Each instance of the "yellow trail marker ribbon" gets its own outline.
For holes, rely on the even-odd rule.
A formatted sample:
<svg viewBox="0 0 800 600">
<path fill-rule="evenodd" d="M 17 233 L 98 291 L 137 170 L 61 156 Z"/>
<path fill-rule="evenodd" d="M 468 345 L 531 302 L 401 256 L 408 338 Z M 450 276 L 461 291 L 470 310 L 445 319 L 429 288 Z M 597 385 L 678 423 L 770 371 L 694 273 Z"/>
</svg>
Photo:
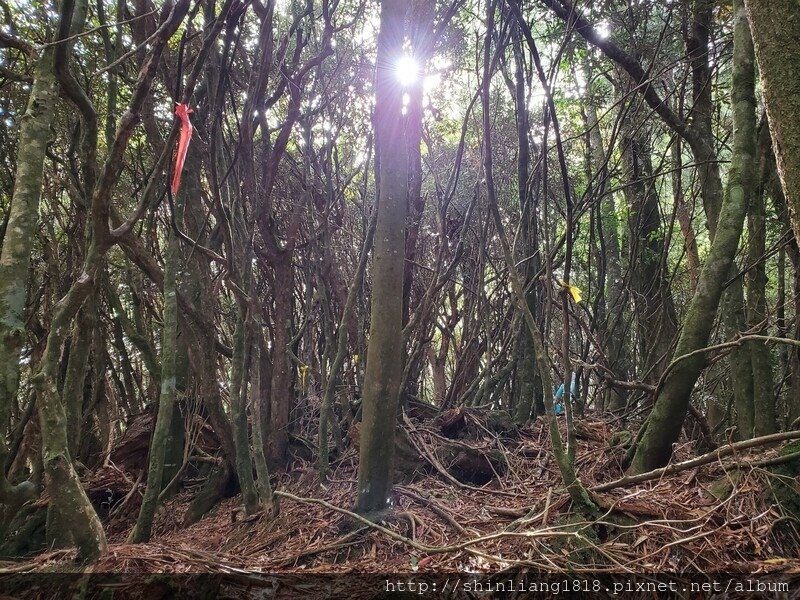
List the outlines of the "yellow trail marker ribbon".
<svg viewBox="0 0 800 600">
<path fill-rule="evenodd" d="M 305 391 L 306 388 L 307 374 L 309 370 L 309 365 L 304 364 L 299 367 L 301 390 Z"/>
<path fill-rule="evenodd" d="M 570 285 L 567 281 L 556 280 L 563 288 L 567 289 L 571 296 L 573 300 L 576 304 L 582 302 L 582 292 L 580 288 Z"/>
</svg>

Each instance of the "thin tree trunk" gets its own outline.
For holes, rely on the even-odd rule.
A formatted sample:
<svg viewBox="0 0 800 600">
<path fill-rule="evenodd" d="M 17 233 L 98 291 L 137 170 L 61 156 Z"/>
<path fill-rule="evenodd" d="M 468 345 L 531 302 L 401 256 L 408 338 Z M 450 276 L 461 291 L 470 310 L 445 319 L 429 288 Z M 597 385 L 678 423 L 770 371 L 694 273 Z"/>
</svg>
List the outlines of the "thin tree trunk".
<svg viewBox="0 0 800 600">
<path fill-rule="evenodd" d="M 754 418 L 754 389 L 758 382 L 754 381 L 750 350 L 754 344 L 748 342 L 735 349 L 729 356 L 733 393 L 733 400 L 737 415 L 738 434 L 741 439 L 747 439 L 753 436 Z M 747 325 L 742 277 L 738 277 L 738 270 L 734 264 L 727 278 L 734 276 L 733 282 L 723 293 L 721 317 L 725 333 L 730 337 L 735 336 L 747 329 Z"/>
<path fill-rule="evenodd" d="M 269 440 L 270 460 L 277 464 L 285 462 L 289 445 L 289 432 L 292 403 L 292 363 L 290 359 L 288 345 L 291 340 L 292 315 L 293 275 L 290 252 L 285 251 L 279 254 L 274 264 L 274 333 L 272 359 L 273 364 L 270 397 L 270 436 Z"/>
<path fill-rule="evenodd" d="M 73 457 L 78 458 L 78 449 L 83 418 L 84 400 L 84 389 L 90 354 L 94 325 L 94 302 L 86 301 L 75 322 L 69 353 L 67 368 L 62 393 L 65 402 L 67 418 L 67 431 L 70 453 Z"/>
<path fill-rule="evenodd" d="M 626 297 L 621 258 L 618 221 L 613 194 L 607 194 L 609 177 L 606 154 L 600 130 L 595 97 L 590 87 L 587 94 L 586 120 L 592 180 L 596 196 L 600 205 L 599 212 L 598 237 L 602 254 L 604 276 L 600 282 L 602 288 L 598 306 L 601 330 L 609 368 L 614 372 L 615 377 L 621 380 L 628 380 L 629 362 L 625 346 Z M 613 412 L 621 411 L 627 406 L 627 391 L 609 386 L 602 403 L 604 409 Z M 591 82 L 591 71 L 587 74 Z"/>
<path fill-rule="evenodd" d="M 747 287 L 747 318 L 748 332 L 766 336 L 768 319 L 766 295 L 767 278 L 765 263 L 762 259 L 766 252 L 766 211 L 764 195 L 759 187 L 751 196 L 748 218 L 748 257 L 749 269 L 746 275 Z M 770 350 L 765 344 L 751 343 L 749 350 L 753 379 L 754 436 L 759 437 L 777 432 L 776 404 L 774 392 L 772 363 Z"/>
<path fill-rule="evenodd" d="M 230 385 L 230 395 L 231 417 L 236 457 L 236 468 L 242 493 L 244 504 L 247 514 L 253 514 L 259 510 L 259 498 L 255 485 L 253 474 L 253 465 L 250 450 L 246 404 L 249 379 L 248 367 L 250 362 L 252 335 L 249 331 L 253 324 L 248 314 L 248 310 L 240 306 L 237 318 L 236 329 L 234 335 L 234 353 L 232 363 Z M 242 264 L 249 268 L 249 253 L 245 251 L 245 259 Z"/>
<path fill-rule="evenodd" d="M 692 128 L 696 137 L 705 140 L 705 144 L 692 146 L 698 174 L 710 238 L 714 239 L 723 197 L 719 192 L 721 185 L 716 157 L 713 151 L 714 136 L 712 119 L 715 108 L 712 96 L 712 76 L 709 58 L 709 46 L 713 29 L 714 0 L 695 0 L 692 9 L 690 35 L 686 39 L 687 52 L 691 61 L 693 91 Z M 733 387 L 734 403 L 740 416 L 740 435 L 745 438 L 752 436 L 752 407 L 754 383 L 750 353 L 751 344 L 746 344 L 733 350 L 729 357 Z M 725 333 L 730 336 L 736 335 L 746 327 L 746 318 L 742 279 L 738 276 L 738 270 L 734 264 L 728 278 L 733 278 L 734 282 L 723 294 L 722 322 Z"/>
<path fill-rule="evenodd" d="M 147 483 L 140 511 L 135 525 L 128 538 L 129 543 L 141 543 L 149 540 L 162 486 L 168 438 L 172 422 L 177 389 L 177 356 L 178 314 L 177 299 L 178 275 L 183 262 L 181 254 L 180 241 L 176 232 L 172 229 L 169 234 L 164 271 L 163 298 L 164 305 L 161 353 L 161 386 L 155 426 L 149 449 Z M 173 219 L 175 224 L 182 223 L 186 191 L 180 190 L 175 202 Z"/>
<path fill-rule="evenodd" d="M 683 188 L 683 177 L 682 145 L 681 140 L 676 138 L 673 143 L 671 149 L 673 174 L 672 179 L 673 197 L 676 207 L 676 216 L 684 238 L 684 246 L 686 253 L 690 282 L 690 288 L 691 294 L 695 292 L 699 278 L 701 267 L 697 242 L 692 220 L 685 199 Z"/>
<path fill-rule="evenodd" d="M 544 401 L 552 448 L 565 486 L 573 502 L 579 511 L 589 518 L 598 516 L 597 507 L 575 471 L 573 430 L 570 418 L 569 385 L 570 373 L 568 353 L 563 358 L 567 366 L 565 370 L 565 404 L 567 408 L 567 431 L 568 443 L 565 449 L 556 418 L 552 397 L 549 391 L 553 389 L 549 363 L 542 334 L 538 327 L 526 301 L 523 285 L 508 242 L 498 207 L 494 180 L 490 120 L 490 90 L 491 68 L 490 64 L 491 38 L 495 4 L 490 0 L 487 4 L 487 35 L 484 41 L 483 68 L 483 80 L 481 89 L 482 111 L 482 127 L 484 150 L 483 160 L 489 206 L 501 245 L 517 309 L 521 312 L 531 335 L 534 347 L 536 363 L 545 393 Z M 555 127 L 556 140 L 562 170 L 565 165 L 560 142 L 554 103 L 539 62 L 538 53 L 529 29 L 523 28 L 526 40 L 533 55 Z M 513 12 L 518 24 L 522 27 L 524 22 L 518 7 L 510 2 L 509 7 Z M 568 346 L 568 332 L 565 321 L 564 346 Z M 567 197 L 567 220 L 571 217 L 569 207 L 572 201 Z M 567 290 L 563 290 L 562 301 L 567 302 Z M 568 281 L 569 271 L 568 265 L 565 269 L 565 280 Z M 568 242 L 566 251 L 569 258 L 570 246 Z M 564 320 L 569 319 L 565 309 Z M 568 197 L 570 190 L 564 190 Z"/>
<path fill-rule="evenodd" d="M 376 208 L 370 218 L 353 281 L 349 289 L 346 301 L 337 330 L 337 338 L 336 354 L 325 379 L 319 430 L 319 462 L 318 467 L 320 480 L 325 481 L 329 467 L 328 446 L 328 431 L 329 421 L 333 413 L 333 396 L 346 356 L 348 332 L 355 313 L 357 297 L 362 288 L 364 276 L 369 256 L 369 251 L 372 247 L 377 223 L 377 210 Z"/>
<path fill-rule="evenodd" d="M 260 368 L 263 343 L 261 336 L 262 326 L 259 318 L 254 318 L 256 332 L 253 347 L 251 385 L 251 404 L 253 408 L 253 433 L 251 441 L 251 451 L 257 477 L 255 483 L 261 506 L 272 515 L 277 515 L 278 505 L 273 493 L 266 458 L 261 413 L 263 405 Z"/>
<path fill-rule="evenodd" d="M 662 217 L 657 194 L 651 179 L 652 169 L 645 132 L 640 127 L 637 131 L 634 125 L 623 125 L 622 154 L 630 184 L 624 187 L 630 209 L 629 220 L 631 255 L 632 284 L 637 314 L 642 361 L 640 371 L 650 373 L 646 379 L 649 383 L 655 383 L 666 365 L 672 340 L 676 331 L 676 313 L 668 285 L 665 264 L 665 240 Z"/>
<path fill-rule="evenodd" d="M 538 246 L 538 222 L 530 178 L 531 160 L 531 145 L 529 139 L 530 130 L 526 90 L 526 81 L 523 58 L 520 26 L 514 22 L 511 30 L 514 65 L 514 79 L 509 85 L 514 96 L 518 152 L 517 161 L 517 186 L 521 219 L 520 230 L 521 246 L 518 259 L 525 260 L 524 275 L 525 273 L 526 300 L 532 313 L 536 316 L 539 311 L 537 307 L 541 284 L 537 281 L 532 281 L 534 274 L 538 272 L 540 261 L 537 256 Z M 541 405 L 542 389 L 538 378 L 532 339 L 525 323 L 520 319 L 517 333 L 518 339 L 518 346 L 514 387 L 514 418 L 517 423 L 524 424 L 537 413 L 537 407 Z"/>
</svg>

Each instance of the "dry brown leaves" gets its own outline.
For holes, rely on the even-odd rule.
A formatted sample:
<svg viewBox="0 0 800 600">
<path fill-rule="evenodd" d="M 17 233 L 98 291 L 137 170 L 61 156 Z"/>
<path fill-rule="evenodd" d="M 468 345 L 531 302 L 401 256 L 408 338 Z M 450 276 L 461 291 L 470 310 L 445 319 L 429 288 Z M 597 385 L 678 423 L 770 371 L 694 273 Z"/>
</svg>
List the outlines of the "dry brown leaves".
<svg viewBox="0 0 800 600">
<path fill-rule="evenodd" d="M 571 513 L 568 498 L 560 487 L 560 476 L 550 455 L 547 430 L 541 420 L 522 430 L 517 437 L 497 438 L 482 426 L 480 413 L 470 413 L 479 434 L 460 442 L 501 451 L 509 464 L 506 474 L 482 487 L 456 485 L 432 468 L 413 481 L 400 482 L 395 488 L 393 517 L 382 524 L 392 535 L 355 523 L 343 513 L 322 506 L 282 499 L 280 514 L 276 519 L 232 520 L 240 498 L 225 500 L 200 522 L 182 529 L 180 522 L 191 495 L 185 492 L 167 503 L 157 516 L 151 544 L 125 545 L 126 530 L 112 528 L 110 552 L 91 568 L 97 572 L 233 573 L 438 572 L 489 572 L 516 566 L 559 572 L 737 571 L 745 573 L 800 569 L 796 537 L 777 534 L 774 526 L 782 517 L 778 508 L 765 503 L 763 492 L 767 475 L 761 468 L 727 473 L 719 463 L 646 483 L 596 495 L 604 517 L 592 526 Z M 321 487 L 313 476 L 313 465 L 297 460 L 292 472 L 275 476 L 274 487 L 303 498 L 319 498 L 347 510 L 355 502 L 357 457 L 352 449 L 335 463 L 329 482 Z M 577 441 L 578 473 L 587 487 L 620 477 L 624 449 L 609 446 L 613 424 L 590 416 L 581 422 L 587 435 Z M 72 555 L 68 552 L 48 553 L 13 569 L 31 571 L 68 565 Z M 439 432 L 429 423 L 416 423 L 410 434 L 415 444 L 435 453 Z M 719 500 L 709 490 L 711 484 L 728 477 L 730 494 Z M 689 442 L 677 448 L 676 461 L 690 456 Z"/>
</svg>

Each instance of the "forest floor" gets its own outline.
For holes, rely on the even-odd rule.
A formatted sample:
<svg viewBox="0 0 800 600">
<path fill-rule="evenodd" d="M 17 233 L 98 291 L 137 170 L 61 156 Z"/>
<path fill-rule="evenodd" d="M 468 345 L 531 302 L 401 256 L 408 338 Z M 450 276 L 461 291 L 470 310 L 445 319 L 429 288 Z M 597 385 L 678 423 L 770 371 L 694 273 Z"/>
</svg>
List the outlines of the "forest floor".
<svg viewBox="0 0 800 600">
<path fill-rule="evenodd" d="M 486 412 L 458 409 L 435 418 L 407 420 L 404 430 L 408 454 L 419 460 L 416 474 L 403 476 L 394 489 L 392 516 L 378 527 L 368 527 L 346 514 L 356 496 L 357 449 L 350 448 L 333 463 L 328 484 L 319 486 L 314 465 L 297 458 L 291 472 L 275 475 L 274 488 L 291 496 L 281 496 L 279 516 L 242 517 L 239 495 L 224 500 L 199 522 L 186 527 L 181 522 L 193 492 L 185 490 L 169 501 L 157 516 L 150 543 L 133 545 L 124 542 L 137 514 L 134 509 L 106 525 L 111 551 L 83 573 L 220 573 L 238 577 L 256 573 L 484 573 L 516 568 L 562 573 L 669 572 L 800 573 L 796 522 L 768 498 L 776 476 L 763 467 L 736 468 L 724 460 L 659 479 L 594 494 L 605 516 L 591 527 L 571 511 L 569 498 L 560 487 L 560 475 L 551 454 L 548 431 L 541 419 L 522 429 L 493 421 Z M 577 469 L 588 488 L 622 477 L 622 464 L 626 436 L 614 435 L 616 424 L 589 415 L 578 422 Z M 0 572 L 21 574 L 75 571 L 73 550 L 56 550 L 19 562 L 0 563 Z M 692 443 L 686 441 L 676 450 L 676 461 L 692 456 Z M 408 472 L 408 458 L 401 452 L 397 462 Z M 762 448 L 756 458 L 762 462 L 765 454 Z M 741 463 L 748 454 L 734 457 Z"/>
</svg>

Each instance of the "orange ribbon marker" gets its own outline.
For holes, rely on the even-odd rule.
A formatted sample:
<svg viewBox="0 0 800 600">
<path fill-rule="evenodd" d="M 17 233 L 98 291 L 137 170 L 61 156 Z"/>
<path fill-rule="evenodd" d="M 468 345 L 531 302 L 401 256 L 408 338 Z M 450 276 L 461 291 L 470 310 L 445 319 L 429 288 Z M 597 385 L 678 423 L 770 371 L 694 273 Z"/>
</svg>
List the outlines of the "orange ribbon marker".
<svg viewBox="0 0 800 600">
<path fill-rule="evenodd" d="M 191 139 L 193 128 L 189 116 L 194 111 L 186 104 L 176 104 L 175 113 L 180 120 L 181 124 L 180 136 L 172 182 L 171 189 L 173 195 L 177 194 L 180 184 L 182 172 L 188 150 L 189 143 Z"/>
</svg>

